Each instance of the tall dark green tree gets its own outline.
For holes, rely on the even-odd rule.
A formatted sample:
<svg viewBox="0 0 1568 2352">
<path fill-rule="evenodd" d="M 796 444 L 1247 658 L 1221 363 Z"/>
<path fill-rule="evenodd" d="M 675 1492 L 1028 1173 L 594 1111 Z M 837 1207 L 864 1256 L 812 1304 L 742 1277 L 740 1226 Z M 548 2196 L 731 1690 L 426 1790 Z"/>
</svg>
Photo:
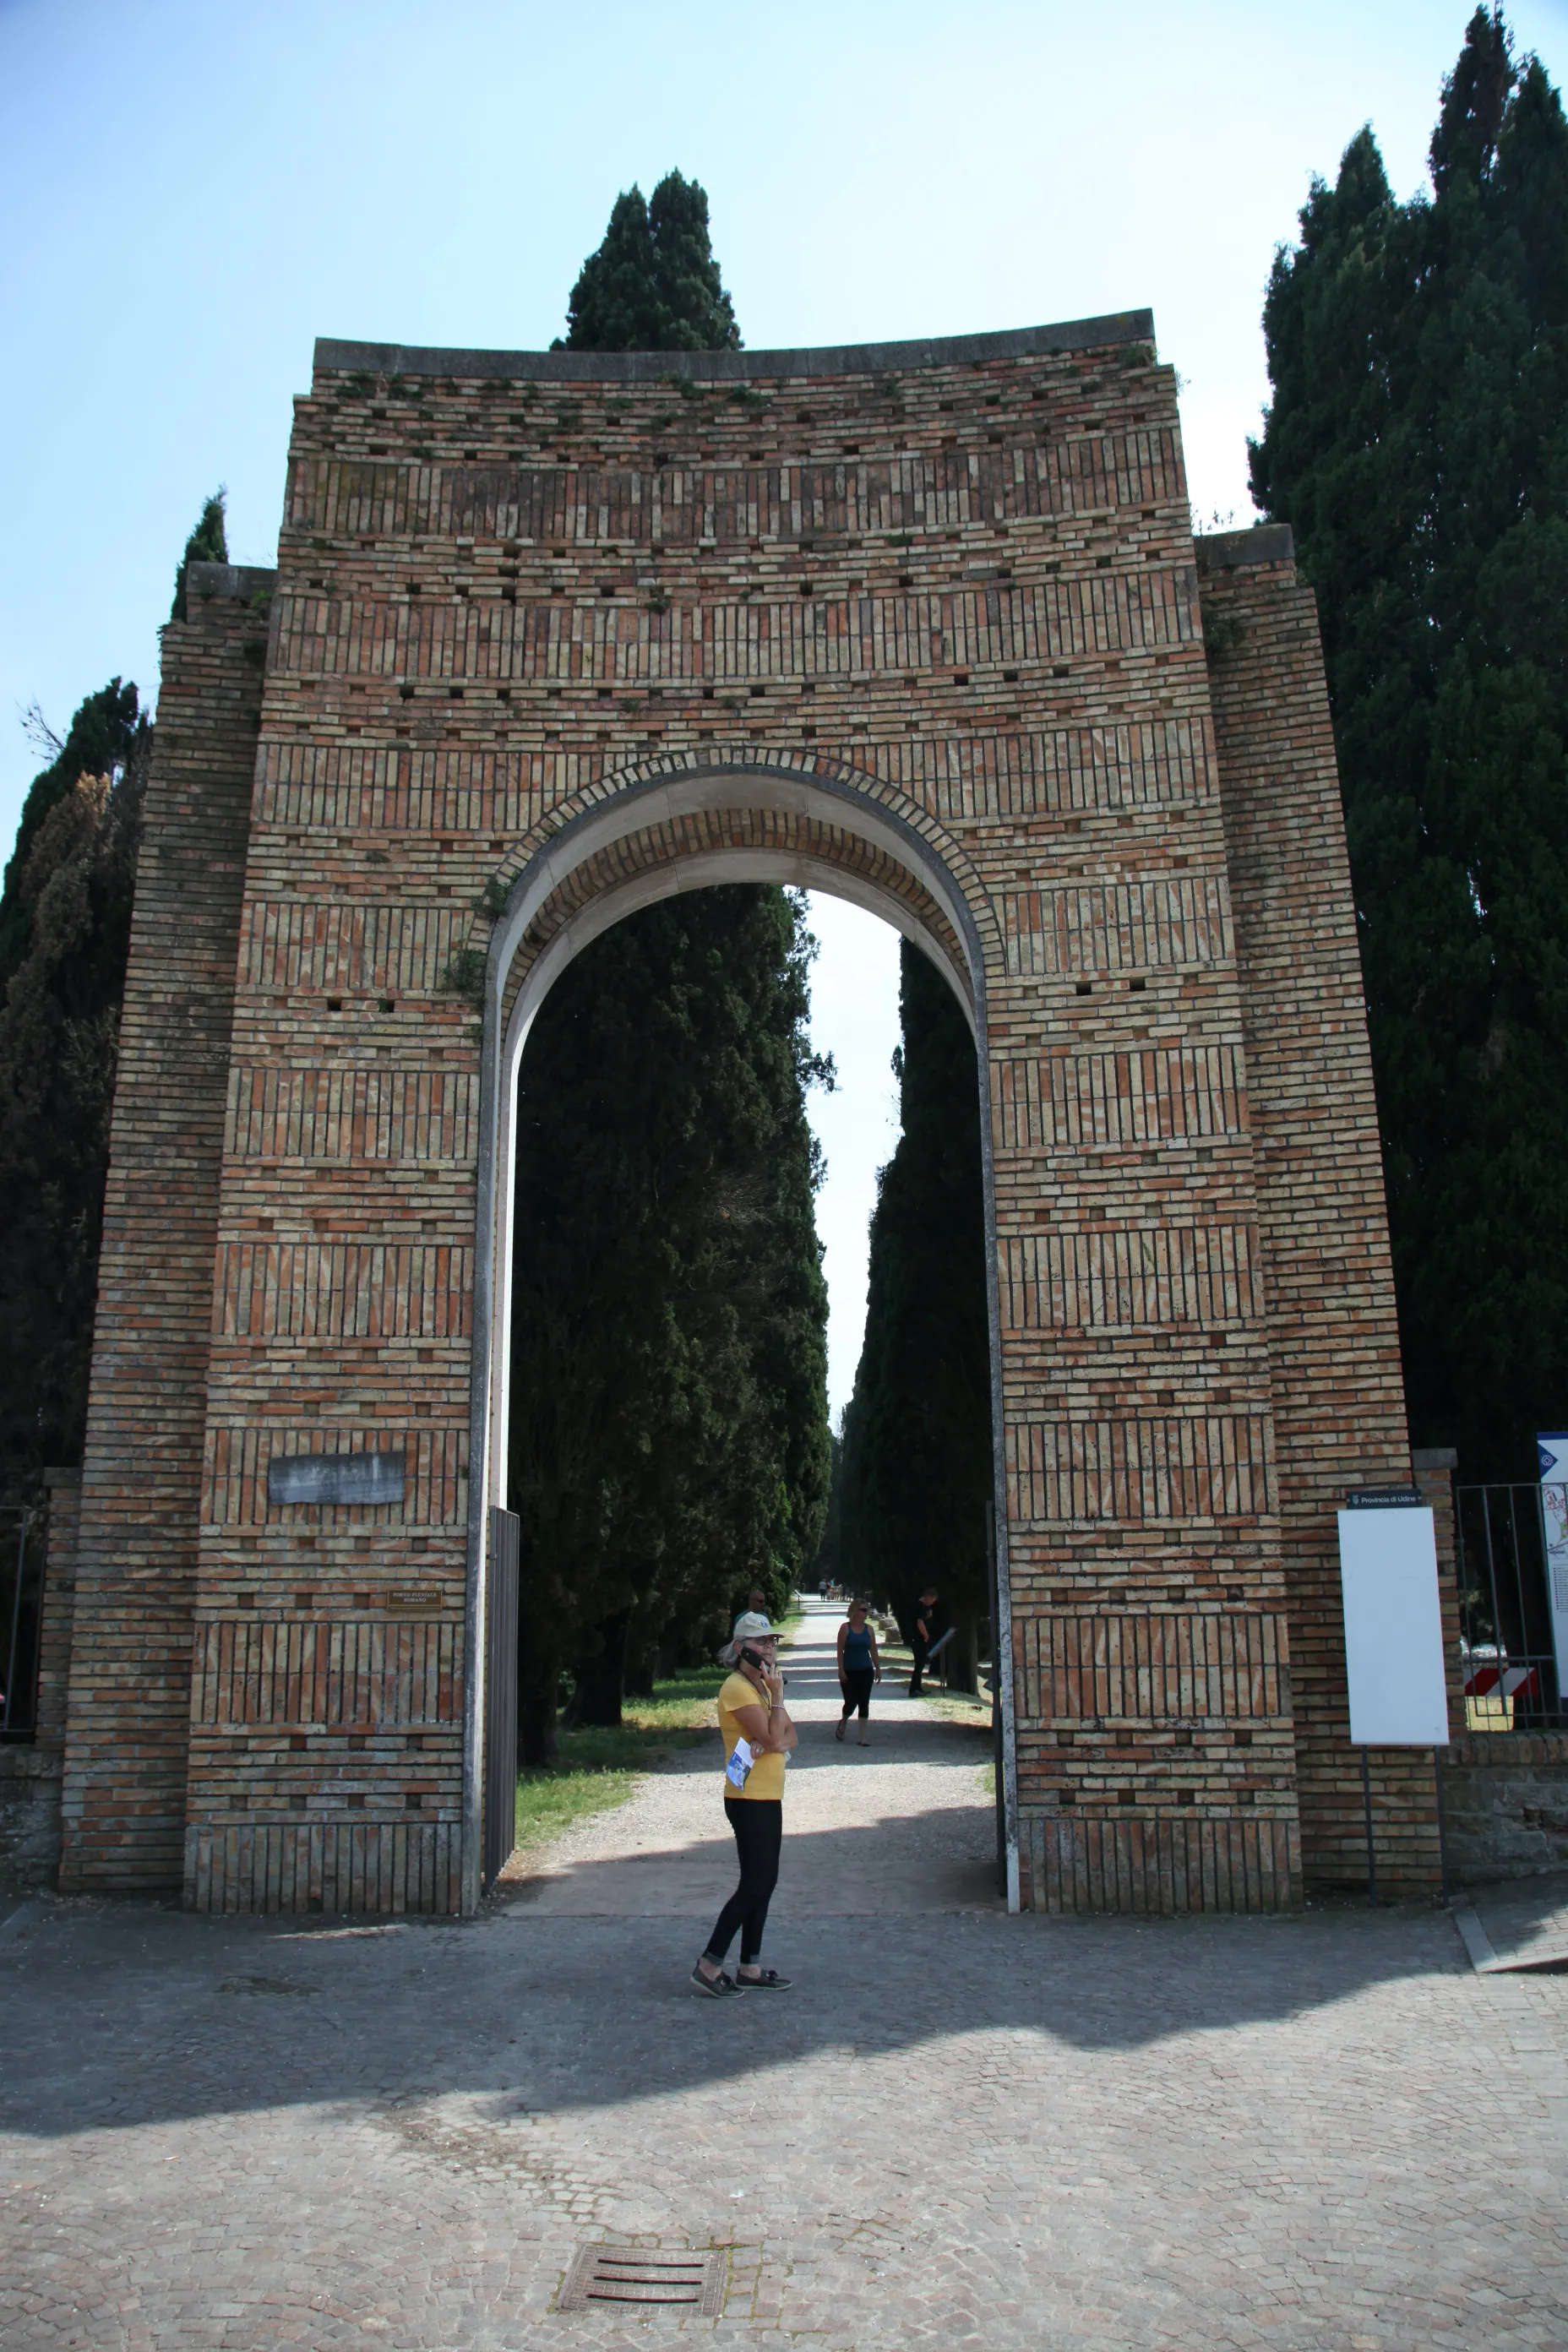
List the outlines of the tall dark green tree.
<svg viewBox="0 0 1568 2352">
<path fill-rule="evenodd" d="M 0 895 L 0 1493 L 27 1493 L 44 1466 L 81 1459 L 120 1018 L 153 729 L 133 685 L 116 677 L 79 705 L 62 741 L 47 735 L 53 757 L 29 787 Z M 223 491 L 207 499 L 177 568 L 172 619 L 184 619 L 185 574 L 192 560 L 226 560 Z"/>
<path fill-rule="evenodd" d="M 803 1088 L 818 1072 L 806 1045 L 808 941 L 802 902 L 773 890 L 737 887 L 681 895 L 617 925 L 570 965 L 541 1010 L 523 1058 L 519 1118 L 510 1496 L 523 1528 L 525 1730 L 533 1759 L 547 1753 L 559 1673 L 572 1665 L 586 1720 L 615 1719 L 624 1683 L 655 1656 L 721 1627 L 736 1589 L 759 1582 L 779 1607 L 814 1559 L 827 1498 L 825 1295 L 812 1209 L 815 1161 Z"/>
<path fill-rule="evenodd" d="M 1430 151 L 1431 189 L 1406 205 L 1393 199 L 1370 128 L 1350 143 L 1332 187 L 1316 181 L 1300 215 L 1300 243 L 1277 255 L 1263 315 L 1273 398 L 1251 458 L 1254 499 L 1264 515 L 1290 522 L 1321 620 L 1365 979 L 1412 1431 L 1416 1443 L 1457 1443 L 1468 1475 L 1531 1475 L 1535 1429 L 1562 1426 L 1568 1411 L 1568 129 L 1557 94 L 1536 58 L 1516 62 L 1501 10 L 1477 9 L 1445 89 Z"/>
<path fill-rule="evenodd" d="M 566 348 L 600 351 L 689 351 L 741 349 L 741 341 L 730 299 L 710 248 L 707 195 L 700 184 L 673 171 L 661 180 L 647 202 L 637 186 L 618 196 L 602 245 L 585 262 L 569 300 Z"/>
<path fill-rule="evenodd" d="M 881 1178 L 871 1222 L 866 1331 L 854 1391 L 845 1417 L 838 1490 L 840 1576 L 849 1586 L 889 1605 L 907 1631 L 922 1585 L 933 1582 L 951 1619 L 966 1631 L 955 1664 L 971 1653 L 966 1634 L 989 1613 L 986 1512 L 993 1492 L 986 1262 L 977 1074 L 973 1038 L 952 992 L 925 957 L 905 942 L 900 961 L 900 1137 Z"/>
<path fill-rule="evenodd" d="M 4 998 L 0 1002 L 0 1492 L 28 1495 L 47 1464 L 73 1464 L 81 1458 L 118 1033 L 152 729 L 137 710 L 136 689 L 115 681 L 79 708 L 60 753 L 30 791 L 0 910 L 6 950 Z"/>
<path fill-rule="evenodd" d="M 170 618 L 180 623 L 186 619 L 186 580 L 191 562 L 227 562 L 226 515 L 226 491 L 222 487 L 205 502 L 199 521 L 187 540 L 177 572 Z"/>
<path fill-rule="evenodd" d="M 116 678 L 84 700 L 74 714 L 63 742 L 49 739 L 56 756 L 34 780 L 25 799 L 12 855 L 5 866 L 0 902 L 0 996 L 27 951 L 32 922 L 32 894 L 23 889 L 23 875 L 37 835 L 48 814 L 85 774 L 115 776 L 144 769 L 145 739 L 151 723 L 140 710 L 136 687 Z"/>
<path fill-rule="evenodd" d="M 552 1753 L 560 1675 L 569 1666 L 579 1720 L 617 1721 L 624 1688 L 645 1681 L 655 1655 L 716 1631 L 739 1591 L 759 1582 L 779 1606 L 815 1558 L 830 1482 L 826 1398 L 826 1298 L 812 1205 L 817 1172 L 803 1099 L 816 1069 L 805 1046 L 807 944 L 800 905 L 779 890 L 749 887 L 694 894 L 629 917 L 570 965 L 542 1010 L 524 1055 L 519 1136 L 510 1493 L 522 1523 L 521 1745 L 525 1762 Z M 579 350 L 733 348 L 740 339 L 709 245 L 705 193 L 671 173 L 646 205 L 637 189 L 618 198 L 604 244 L 585 266 L 572 298 L 568 342 Z"/>
</svg>

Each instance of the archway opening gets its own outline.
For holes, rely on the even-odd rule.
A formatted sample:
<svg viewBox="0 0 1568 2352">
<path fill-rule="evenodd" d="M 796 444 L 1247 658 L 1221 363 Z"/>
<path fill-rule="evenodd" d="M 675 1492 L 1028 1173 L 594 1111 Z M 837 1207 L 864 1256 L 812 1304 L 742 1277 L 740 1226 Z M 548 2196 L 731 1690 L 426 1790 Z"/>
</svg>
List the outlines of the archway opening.
<svg viewBox="0 0 1568 2352">
<path fill-rule="evenodd" d="M 969 1041 L 984 998 L 984 963 L 973 941 L 964 896 L 929 852 L 876 810 L 849 810 L 845 800 L 801 782 L 752 774 L 737 779 L 688 779 L 684 801 L 665 783 L 653 808 L 624 794 L 616 809 L 581 813 L 573 840 L 559 840 L 511 885 L 490 961 L 490 1018 L 494 1054 L 494 1183 L 489 1204 L 494 1256 L 485 1414 L 485 1514 L 515 1506 L 523 1527 L 525 1601 L 537 1607 L 527 1568 L 538 1481 L 518 1475 L 528 1449 L 519 1444 L 519 1413 L 536 1424 L 541 1386 L 527 1360 L 527 1318 L 541 1306 L 525 1211 L 514 1195 L 520 1169 L 519 1118 L 530 1117 L 530 1040 L 535 1034 L 539 1077 L 546 1076 L 547 1005 L 563 972 L 614 929 L 629 939 L 642 911 L 679 898 L 683 921 L 697 908 L 689 892 L 719 893 L 729 883 L 778 882 L 817 889 L 889 921 L 920 952 L 914 965 Z M 688 1608 L 683 1622 L 656 1629 L 647 1613 L 598 1628 L 568 1680 L 577 1712 L 594 1715 L 593 1656 L 606 1657 L 611 1684 L 646 1680 L 658 1632 L 671 1631 L 678 1649 L 713 1631 Z M 974 1109 L 978 1216 L 989 1319 L 986 1372 L 995 1372 L 994 1245 L 987 1125 L 975 1090 Z M 999 1601 L 979 1613 L 966 1598 L 955 1681 L 987 1650 L 994 1619 L 1006 1655 L 1005 1574 Z M 736 1559 L 723 1582 L 722 1608 L 743 1596 L 759 1561 Z M 995 1502 L 1000 1452 L 993 1394 L 982 1403 L 991 1449 L 990 1499 Z M 796 1547 L 789 1560 L 791 1586 L 805 1583 L 817 1548 L 814 1528 L 810 1560 Z M 529 1706 L 551 1705 L 558 1693 L 524 1685 L 525 1741 Z M 994 1677 L 999 1706 L 1007 1698 L 1005 1675 Z M 559 1659 L 545 1664 L 548 1686 Z M 1010 1797 L 1005 1769 L 997 1788 Z"/>
</svg>

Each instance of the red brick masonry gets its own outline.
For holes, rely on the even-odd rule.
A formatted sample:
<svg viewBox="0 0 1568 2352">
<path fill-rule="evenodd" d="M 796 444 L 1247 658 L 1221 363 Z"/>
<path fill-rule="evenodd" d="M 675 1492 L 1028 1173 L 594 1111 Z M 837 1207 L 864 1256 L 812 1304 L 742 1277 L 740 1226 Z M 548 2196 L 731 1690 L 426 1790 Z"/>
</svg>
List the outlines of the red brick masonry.
<svg viewBox="0 0 1568 2352">
<path fill-rule="evenodd" d="M 985 1176 L 995 1255 L 994 1356 L 1014 1660 L 1008 1727 L 1020 1899 L 1046 1908 L 1273 1908 L 1361 1867 L 1358 1764 L 1347 1747 L 1332 1512 L 1342 1486 L 1410 1475 L 1356 945 L 1315 616 L 1279 530 L 1193 542 L 1172 376 L 1141 313 L 1012 335 L 831 352 L 657 356 L 439 352 L 325 344 L 296 416 L 277 577 L 198 569 L 189 624 L 171 626 L 128 996 L 82 1516 L 66 1782 L 68 1883 L 183 1879 L 202 1908 L 456 1909 L 475 1899 L 485 1512 L 502 1494 L 510 1083 L 532 1005 L 591 929 L 663 889 L 744 875 L 826 884 L 882 909 L 942 965 L 976 1021 L 989 1115 Z M 402 1455 L 401 1504 L 269 1500 L 268 1468 L 298 1454 Z M 1390 1884 L 1435 1884 L 1429 1786 L 1379 1759 Z"/>
</svg>

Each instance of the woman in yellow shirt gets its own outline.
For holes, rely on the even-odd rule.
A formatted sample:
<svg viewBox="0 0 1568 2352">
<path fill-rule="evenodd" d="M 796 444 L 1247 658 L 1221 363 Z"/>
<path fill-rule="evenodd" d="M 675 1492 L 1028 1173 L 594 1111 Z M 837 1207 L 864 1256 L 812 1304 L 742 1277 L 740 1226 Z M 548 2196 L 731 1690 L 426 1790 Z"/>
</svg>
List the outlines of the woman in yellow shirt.
<svg viewBox="0 0 1568 2352">
<path fill-rule="evenodd" d="M 748 1612 L 736 1621 L 729 1654 L 736 1664 L 719 1694 L 719 1721 L 726 1756 L 724 1806 L 738 1848 L 741 1877 L 692 1972 L 692 1984 L 706 1996 L 721 1998 L 750 1990 L 786 1990 L 792 1980 L 761 1965 L 760 1953 L 768 1908 L 779 1871 L 785 1758 L 797 1745 L 797 1733 L 783 1704 L 783 1684 L 776 1664 L 776 1635 L 764 1614 Z M 742 1933 L 738 1976 L 730 1977 L 722 1966 L 737 1929 Z"/>
</svg>

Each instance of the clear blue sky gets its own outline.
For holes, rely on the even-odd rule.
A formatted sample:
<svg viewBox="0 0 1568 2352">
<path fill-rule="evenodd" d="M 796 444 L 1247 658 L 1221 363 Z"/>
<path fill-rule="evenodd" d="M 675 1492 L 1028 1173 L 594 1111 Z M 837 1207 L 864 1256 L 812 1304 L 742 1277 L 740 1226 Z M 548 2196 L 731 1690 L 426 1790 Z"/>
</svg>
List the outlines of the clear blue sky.
<svg viewBox="0 0 1568 2352">
<path fill-rule="evenodd" d="M 250 9 L 207 0 L 0 0 L 0 252 L 7 363 L 0 374 L 0 440 L 7 457 L 0 554 L 0 845 L 7 850 L 34 759 L 16 718 L 35 698 L 58 729 L 82 696 L 119 672 L 151 695 L 176 558 L 206 492 L 226 482 L 235 556 L 272 561 L 292 395 L 306 386 L 317 333 L 459 345 L 542 347 L 562 327 L 566 294 L 619 189 L 677 165 L 710 190 L 715 246 L 750 348 L 993 330 L 1151 304 L 1162 353 L 1180 369 L 1194 514 L 1247 517 L 1244 442 L 1267 393 L 1258 316 L 1267 270 L 1315 171 L 1331 174 L 1347 140 L 1370 119 L 1399 193 L 1419 185 L 1441 80 L 1460 47 L 1466 0 L 1320 0 L 1289 9 L 1243 0 L 1003 4 L 1003 0 L 794 0 L 788 7 L 495 5 L 495 0 L 275 0 Z M 1568 65 L 1568 0 L 1517 0 L 1509 22 L 1559 81 Z"/>
</svg>

